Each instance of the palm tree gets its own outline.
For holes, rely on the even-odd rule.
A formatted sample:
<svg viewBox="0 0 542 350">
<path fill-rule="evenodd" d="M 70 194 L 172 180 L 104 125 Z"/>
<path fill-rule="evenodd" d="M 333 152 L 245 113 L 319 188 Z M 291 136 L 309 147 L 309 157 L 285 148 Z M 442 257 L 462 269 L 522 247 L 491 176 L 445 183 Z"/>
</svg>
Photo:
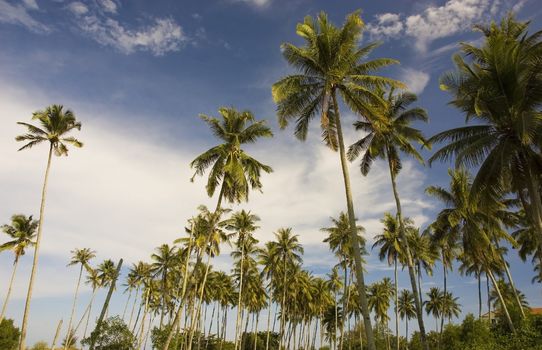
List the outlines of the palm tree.
<svg viewBox="0 0 542 350">
<path fill-rule="evenodd" d="M 331 339 L 332 340 L 336 339 L 337 328 L 339 325 L 339 306 L 337 298 L 337 295 L 343 284 L 339 276 L 338 268 L 336 265 L 332 270 L 330 274 L 327 275 L 328 279 L 326 281 L 327 287 L 334 296 L 334 303 L 335 314 L 334 312 L 335 318 L 333 324 L 335 327 L 335 333 Z M 328 329 L 328 333 L 330 333 L 329 331 Z M 335 348 L 336 350 L 336 343 Z"/>
<path fill-rule="evenodd" d="M 349 289 L 348 270 L 353 265 L 352 256 L 354 256 L 354 251 L 353 244 L 351 244 L 350 226 L 348 216 L 344 212 L 340 212 L 338 220 L 332 217 L 330 218 L 333 224 L 333 227 L 322 228 L 321 231 L 326 232 L 329 236 L 323 240 L 324 242 L 329 244 L 330 249 L 339 259 L 339 264 L 342 268 L 344 273 L 344 281 L 343 285 L 344 289 L 343 294 L 343 310 L 347 311 L 347 304 L 348 300 L 347 293 Z M 365 230 L 362 226 L 356 226 L 356 238 L 358 246 L 365 247 L 365 241 L 361 235 Z M 341 327 L 339 344 L 339 348 L 342 348 L 344 329 L 344 323 L 341 323 Z M 364 249 L 362 253 L 366 253 Z"/>
<path fill-rule="evenodd" d="M 11 225 L 2 225 L 1 230 L 11 238 L 11 240 L 0 245 L 0 252 L 7 250 L 12 250 L 14 254 L 13 270 L 11 276 L 7 293 L 2 308 L 0 315 L 0 325 L 4 318 L 11 293 L 20 257 L 26 253 L 26 248 L 34 246 L 35 231 L 38 226 L 38 222 L 32 218 L 32 214 L 28 217 L 22 214 L 16 214 L 11 217 Z"/>
<path fill-rule="evenodd" d="M 245 260 L 245 255 L 247 252 L 244 248 L 249 244 L 254 244 L 256 243 L 252 235 L 259 227 L 255 223 L 261 219 L 259 217 L 244 210 L 242 210 L 233 214 L 231 218 L 231 224 L 228 228 L 237 235 L 237 242 L 236 246 L 241 256 L 233 255 L 239 258 L 239 293 L 237 309 L 236 329 L 235 336 L 235 349 L 239 348 L 238 347 L 240 333 L 241 301 L 243 293 L 243 283 Z M 254 254 L 257 251 L 253 250 Z M 256 264 L 255 260 L 253 264 Z"/>
<path fill-rule="evenodd" d="M 373 248 L 380 246 L 379 255 L 379 259 L 382 261 L 387 259 L 388 265 L 393 265 L 394 267 L 395 304 L 395 321 L 396 349 L 399 349 L 399 318 L 398 313 L 399 311 L 398 306 L 399 302 L 398 279 L 398 262 L 400 258 L 403 259 L 402 246 L 400 242 L 399 227 L 397 220 L 389 213 L 385 213 L 384 218 L 380 221 L 383 223 L 384 229 L 383 233 L 376 235 L 374 239 L 375 241 L 372 247 Z M 410 223 L 410 219 L 406 218 L 403 220 L 407 223 Z"/>
<path fill-rule="evenodd" d="M 438 323 L 439 317 L 443 316 L 442 315 L 442 311 L 443 293 L 438 287 L 431 287 L 427 294 L 428 298 L 425 302 L 424 300 L 425 309 L 428 315 L 432 315 L 435 319 L 435 331 L 439 333 Z"/>
<path fill-rule="evenodd" d="M 398 309 L 400 317 L 406 321 L 406 326 L 405 337 L 408 343 L 408 321 L 413 318 L 415 318 L 417 314 L 415 308 L 415 298 L 413 293 L 408 290 L 402 289 L 398 299 Z"/>
<path fill-rule="evenodd" d="M 503 301 L 508 309 L 519 309 L 519 307 L 517 306 L 515 293 L 512 286 L 500 278 L 497 282 L 498 287 L 503 298 L 500 298 L 496 288 L 494 288 L 491 290 L 489 298 L 495 310 L 501 312 L 503 309 Z M 521 305 L 522 309 L 529 309 L 529 305 L 525 295 L 522 292 L 518 291 L 518 295 Z"/>
<path fill-rule="evenodd" d="M 168 280 L 169 274 L 179 263 L 175 246 L 171 247 L 167 244 L 162 244 L 160 247 L 156 248 L 156 253 L 152 254 L 151 258 L 153 261 L 151 267 L 153 275 L 160 278 L 161 284 L 161 304 L 160 323 L 159 327 L 161 330 L 167 305 L 168 287 Z"/>
<path fill-rule="evenodd" d="M 390 300 L 394 293 L 394 290 L 390 279 L 386 277 L 382 281 L 371 284 L 368 289 L 368 298 L 370 309 L 375 313 L 375 321 L 383 334 L 387 334 L 387 348 L 390 349 L 388 329 L 387 324 L 389 320 L 388 312 Z"/>
<path fill-rule="evenodd" d="M 75 129 L 80 130 L 82 124 L 76 121 L 75 116 L 71 110 L 63 110 L 63 106 L 59 105 L 52 105 L 42 111 L 38 111 L 33 113 L 32 119 L 39 121 L 41 128 L 25 122 L 17 122 L 27 128 L 27 133 L 16 137 L 16 141 L 28 142 L 18 151 L 31 148 L 45 141 L 49 141 L 49 149 L 41 199 L 39 219 L 33 263 L 25 304 L 19 344 L 19 350 L 26 350 L 25 342 L 27 331 L 31 299 L 37 268 L 44 216 L 45 203 L 48 179 L 52 156 L 53 152 L 56 156 L 68 155 L 68 151 L 67 144 L 77 147 L 81 147 L 84 145 L 75 138 L 67 135 L 70 131 Z"/>
<path fill-rule="evenodd" d="M 194 159 L 189 165 L 196 170 L 193 178 L 197 175 L 202 176 L 209 167 L 211 167 L 206 187 L 208 196 L 212 197 L 217 187 L 221 184 L 221 188 L 216 208 L 220 208 L 223 196 L 229 203 L 248 201 L 249 189 L 261 191 L 262 185 L 260 179 L 261 172 L 271 173 L 273 168 L 258 161 L 250 156 L 242 149 L 240 145 L 253 143 L 262 137 L 273 137 L 272 133 L 265 121 L 256 121 L 254 115 L 249 111 L 240 112 L 233 108 L 221 107 L 219 113 L 223 119 L 201 115 L 202 119 L 208 124 L 214 134 L 222 143 L 211 148 Z"/>
<path fill-rule="evenodd" d="M 90 269 L 89 263 L 91 259 L 95 257 L 95 252 L 89 248 L 84 248 L 82 249 L 76 249 L 72 251 L 72 257 L 70 262 L 67 266 L 71 266 L 79 264 L 80 265 L 80 269 L 76 287 L 70 316 L 66 336 L 66 344 L 64 347 L 65 350 L 70 343 L 71 345 L 71 337 L 75 335 L 72 329 L 72 323 L 76 305 L 78 293 L 83 272 L 83 268 Z"/>
<path fill-rule="evenodd" d="M 299 140 L 306 140 L 310 121 L 317 114 L 321 114 L 321 125 L 324 143 L 333 150 L 339 150 L 352 240 L 355 241 L 356 231 L 356 222 L 344 142 L 339 110 L 338 93 L 350 109 L 369 120 L 377 118 L 377 114 L 373 106 L 385 104 L 381 98 L 373 92 L 373 87 L 390 85 L 403 86 L 399 82 L 372 74 L 375 70 L 398 62 L 383 58 L 367 61 L 363 59 L 378 45 L 373 43 L 361 48 L 359 45 L 364 24 L 357 11 L 347 16 L 344 26 L 339 28 L 329 22 L 325 13 L 321 13 L 316 19 L 308 16 L 297 27 L 297 34 L 305 41 L 305 45 L 299 47 L 286 42 L 281 47 L 284 58 L 300 73 L 286 76 L 274 84 L 272 88 L 273 99 L 278 104 L 278 116 L 280 127 L 284 129 L 292 118 L 296 120 L 295 134 Z M 354 243 L 354 258 L 356 265 L 356 274 L 360 299 L 368 341 L 369 350 L 376 350 L 368 309 L 362 265 L 360 247 Z"/>
<path fill-rule="evenodd" d="M 420 130 L 414 128 L 410 125 L 416 121 L 428 122 L 427 112 L 419 107 L 411 108 L 408 107 L 417 100 L 416 94 L 408 93 L 395 94 L 392 88 L 386 99 L 384 90 L 379 91 L 380 96 L 385 102 L 384 106 L 380 108 L 381 118 L 371 121 L 358 121 L 354 123 L 355 129 L 367 133 L 360 140 L 351 145 L 348 151 L 348 158 L 352 161 L 362 154 L 362 159 L 360 163 L 360 168 L 362 175 L 367 176 L 374 160 L 380 158 L 387 160 L 396 207 L 396 213 L 398 224 L 399 241 L 408 268 L 412 291 L 415 296 L 418 323 L 423 347 L 427 350 L 428 346 L 425 337 L 422 306 L 418 301 L 418 292 L 416 286 L 416 275 L 411 251 L 408 243 L 406 230 L 402 215 L 402 208 L 396 182 L 397 177 L 402 167 L 401 152 L 414 158 L 424 165 L 423 158 L 413 145 L 414 142 L 428 148 L 428 144 Z M 396 348 L 398 349 L 399 343 L 397 338 Z"/>
<path fill-rule="evenodd" d="M 481 280 L 481 276 L 483 272 L 483 268 L 479 260 L 475 257 L 466 252 L 462 252 L 458 257 L 458 259 L 461 263 L 459 270 L 460 273 L 469 276 L 473 274 L 476 276 L 478 289 L 478 301 L 479 305 L 478 312 L 478 318 L 481 319 L 482 315 L 482 301 Z"/>
<path fill-rule="evenodd" d="M 418 278 L 418 295 L 420 299 L 420 305 L 423 305 L 422 290 L 422 270 L 431 276 L 433 272 L 433 268 L 435 261 L 438 257 L 438 253 L 434 249 L 434 245 L 431 244 L 430 238 L 426 232 L 421 234 L 418 228 L 411 227 L 408 231 L 408 236 L 407 237 L 416 269 L 416 273 Z"/>
<path fill-rule="evenodd" d="M 512 190 L 521 201 L 525 211 L 531 219 L 534 228 L 542 238 L 542 200 L 540 194 L 540 174 L 542 170 L 542 158 L 540 154 L 540 137 L 542 130 L 539 115 L 539 107 L 542 100 L 542 92 L 539 88 L 541 82 L 539 58 L 540 32 L 529 36 L 527 32 L 529 22 L 518 22 L 511 13 L 498 24 L 494 22 L 487 27 L 477 26 L 476 29 L 482 32 L 484 40 L 480 47 L 465 43 L 461 44 L 461 54 L 454 55 L 456 70 L 441 77 L 441 88 L 450 92 L 453 96 L 451 103 L 465 114 L 467 122 L 474 121 L 474 125 L 469 125 L 445 131 L 433 136 L 430 142 L 447 143 L 430 158 L 430 162 L 455 158 L 456 166 L 471 166 L 478 169 L 472 185 L 473 195 L 480 196 L 479 200 L 490 199 Z"/>
<path fill-rule="evenodd" d="M 443 292 L 442 303 L 442 318 L 446 318 L 451 321 L 452 317 L 459 317 L 461 310 L 461 305 L 457 302 L 458 298 L 454 297 L 452 293 L 448 291 L 449 292 Z M 442 337 L 442 330 L 443 332 L 442 325 L 440 331 Z"/>
</svg>

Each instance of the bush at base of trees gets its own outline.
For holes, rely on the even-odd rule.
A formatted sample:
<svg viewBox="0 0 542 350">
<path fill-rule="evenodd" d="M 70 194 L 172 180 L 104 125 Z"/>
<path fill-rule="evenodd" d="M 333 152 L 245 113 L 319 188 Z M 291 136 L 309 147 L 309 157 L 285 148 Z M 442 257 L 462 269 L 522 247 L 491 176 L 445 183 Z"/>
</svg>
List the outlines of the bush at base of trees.
<svg viewBox="0 0 542 350">
<path fill-rule="evenodd" d="M 11 350 L 16 348 L 18 344 L 18 340 L 20 335 L 20 332 L 18 328 L 13 325 L 13 320 L 9 319 L 3 319 L 0 325 L 0 349 L 5 350 Z"/>
<path fill-rule="evenodd" d="M 104 320 L 98 332 L 93 331 L 89 337 L 82 340 L 80 344 L 87 346 L 91 344 L 92 339 L 94 339 L 94 350 L 132 350 L 137 348 L 137 341 L 135 337 L 120 317 L 116 316 Z"/>
</svg>

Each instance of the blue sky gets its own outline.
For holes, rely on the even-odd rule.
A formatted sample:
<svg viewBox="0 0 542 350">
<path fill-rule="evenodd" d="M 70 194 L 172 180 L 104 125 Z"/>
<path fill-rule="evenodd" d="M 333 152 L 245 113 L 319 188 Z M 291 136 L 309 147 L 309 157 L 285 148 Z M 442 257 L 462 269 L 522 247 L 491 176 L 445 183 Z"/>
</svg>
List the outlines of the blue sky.
<svg viewBox="0 0 542 350">
<path fill-rule="evenodd" d="M 266 118 L 277 136 L 248 148 L 251 153 L 274 167 L 275 173 L 264 177 L 264 194 L 254 193 L 249 204 L 240 206 L 250 209 L 263 218 L 258 238 L 268 241 L 276 228 L 291 226 L 306 246 L 305 265 L 317 274 L 327 273 L 335 262 L 322 241 L 320 228 L 345 207 L 337 155 L 321 146 L 316 125 L 308 141 L 302 144 L 293 138 L 291 130 L 279 131 L 269 88 L 274 81 L 291 71 L 280 55 L 281 42 L 301 43 L 295 34 L 295 25 L 305 17 L 325 10 L 336 24 L 341 22 L 348 13 L 361 8 L 366 27 L 364 41 L 383 41 L 372 57 L 393 57 L 402 63 L 382 73 L 405 81 L 419 96 L 419 104 L 429 110 L 430 124 L 420 126 L 428 136 L 463 122 L 463 116 L 446 104 L 451 97 L 438 89 L 438 76 L 452 68 L 450 59 L 459 41 L 475 41 L 480 37 L 470 31 L 472 24 L 498 18 L 511 9 L 517 11 L 520 18 L 532 20 L 532 30 L 542 27 L 541 12 L 536 0 L 365 1 L 251 0 L 164 1 L 120 0 L 66 1 L 0 0 L 0 155 L 3 165 L 0 169 L 0 222 L 5 224 L 13 213 L 37 214 L 46 148 L 19 153 L 13 137 L 22 131 L 14 122 L 29 119 L 32 112 L 55 102 L 71 107 L 84 125 L 79 137 L 87 143 L 83 149 L 73 151 L 67 159 L 54 159 L 44 230 L 44 243 L 30 325 L 29 342 L 51 339 L 58 319 L 67 317 L 77 271 L 65 268 L 72 249 L 86 247 L 96 249 L 99 259 L 124 257 L 129 263 L 148 258 L 156 245 L 176 239 L 198 204 L 211 204 L 204 191 L 202 181 L 190 182 L 189 160 L 215 142 L 197 116 L 201 113 L 215 115 L 220 105 L 252 110 L 258 118 Z M 367 228 L 368 239 L 379 233 L 381 216 L 394 208 L 385 165 L 377 163 L 369 177 L 363 179 L 354 163 L 351 172 L 357 212 L 361 224 Z M 430 184 L 447 185 L 447 164 L 437 164 L 429 169 L 407 161 L 399 181 L 406 213 L 422 226 L 429 221 L 439 206 L 422 192 Z M 530 284 L 532 265 L 521 263 L 511 251 L 512 273 L 533 306 L 542 306 L 540 288 Z M 473 280 L 452 275 L 449 286 L 459 298 L 465 313 L 477 311 Z M 24 257 L 8 314 L 19 323 L 31 256 Z M 377 261 L 375 254 L 368 258 L 368 282 L 393 274 L 386 265 Z M 12 256 L 0 253 L 0 281 L 8 281 Z M 425 288 L 441 283 L 440 265 L 432 277 L 425 277 Z M 216 268 L 229 269 L 228 248 L 214 263 Z M 118 293 L 114 296 L 115 308 L 122 309 L 125 297 Z M 89 289 L 83 290 L 81 305 L 89 296 Z M 401 276 L 400 287 L 408 287 L 406 276 Z M 351 142 L 357 136 L 350 131 L 345 136 Z M 347 122 L 355 119 L 347 113 Z"/>
</svg>

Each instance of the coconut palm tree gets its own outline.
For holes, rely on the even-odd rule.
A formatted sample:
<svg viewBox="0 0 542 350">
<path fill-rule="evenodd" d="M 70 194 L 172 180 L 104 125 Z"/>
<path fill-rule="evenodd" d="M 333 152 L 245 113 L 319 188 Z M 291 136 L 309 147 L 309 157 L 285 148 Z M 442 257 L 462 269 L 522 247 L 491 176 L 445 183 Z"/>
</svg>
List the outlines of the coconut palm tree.
<svg viewBox="0 0 542 350">
<path fill-rule="evenodd" d="M 419 129 L 410 126 L 415 121 L 428 122 L 428 117 L 426 111 L 420 107 L 409 108 L 417 99 L 416 95 L 408 92 L 396 94 L 393 89 L 387 94 L 382 90 L 378 91 L 381 97 L 385 101 L 385 105 L 380 108 L 381 117 L 373 121 L 356 121 L 354 125 L 356 129 L 365 133 L 362 138 L 349 147 L 348 158 L 352 161 L 362 154 L 360 168 L 362 175 L 367 176 L 375 159 L 380 158 L 387 161 L 395 203 L 399 238 L 398 243 L 401 245 L 405 261 L 408 268 L 412 290 L 415 297 L 418 323 L 423 347 L 429 349 L 425 337 L 425 330 L 423 319 L 422 304 L 417 302 L 419 298 L 416 286 L 416 277 L 414 263 L 407 239 L 407 231 L 403 222 L 402 208 L 396 182 L 397 177 L 402 167 L 400 152 L 417 159 L 423 166 L 423 158 L 414 146 L 413 142 L 428 148 L 428 143 Z M 398 349 L 399 343 L 397 336 L 396 348 Z"/>
<path fill-rule="evenodd" d="M 408 321 L 413 318 L 415 318 L 417 314 L 415 308 L 415 298 L 413 293 L 406 289 L 402 289 L 398 299 L 398 309 L 401 319 L 405 319 L 406 324 L 405 337 L 408 343 Z"/>
<path fill-rule="evenodd" d="M 381 281 L 371 284 L 368 289 L 368 298 L 370 309 L 375 313 L 375 322 L 380 329 L 382 334 L 386 334 L 387 340 L 387 349 L 390 349 L 388 326 L 387 324 L 389 320 L 388 311 L 390 303 L 390 300 L 393 296 L 394 290 L 390 279 L 386 277 Z"/>
<path fill-rule="evenodd" d="M 209 126 L 214 134 L 222 143 L 211 148 L 194 159 L 189 165 L 196 171 L 193 178 L 197 175 L 202 176 L 209 167 L 211 167 L 206 186 L 207 193 L 211 198 L 220 184 L 221 188 L 216 208 L 220 208 L 223 197 L 230 203 L 248 201 L 249 189 L 261 191 L 262 185 L 260 178 L 262 172 L 271 173 L 273 168 L 258 161 L 247 154 L 240 146 L 253 143 L 260 138 L 274 136 L 265 121 L 256 121 L 254 115 L 249 111 L 240 112 L 233 108 L 221 107 L 219 111 L 221 119 L 204 115 L 200 116 Z"/>
<path fill-rule="evenodd" d="M 480 26 L 475 28 L 483 34 L 483 41 L 480 47 L 466 43 L 461 43 L 461 53 L 454 56 L 456 71 L 444 75 L 441 79 L 441 88 L 451 93 L 453 97 L 451 104 L 458 108 L 466 117 L 466 121 L 474 124 L 441 132 L 430 138 L 431 142 L 446 144 L 430 158 L 430 163 L 439 160 L 445 161 L 454 157 L 456 166 L 471 166 L 478 169 L 472 184 L 472 193 L 480 200 L 491 199 L 512 190 L 521 201 L 538 235 L 542 238 L 542 199 L 540 195 L 540 175 L 542 171 L 542 157 L 540 153 L 540 138 L 542 127 L 539 116 L 542 99 L 539 52 L 541 40 L 539 32 L 531 35 L 527 33 L 529 22 L 518 22 L 511 13 L 498 24 L 493 21 L 488 27 Z"/>
<path fill-rule="evenodd" d="M 39 217 L 33 263 L 30 278 L 25 304 L 19 344 L 19 350 L 27 350 L 25 345 L 31 301 L 34 283 L 36 275 L 38 262 L 40 245 L 44 220 L 44 214 L 47 186 L 52 157 L 53 152 L 57 156 L 68 155 L 68 144 L 79 148 L 84 145 L 76 138 L 67 135 L 74 129 L 80 130 L 82 124 L 76 121 L 74 113 L 70 110 L 64 110 L 63 106 L 59 105 L 52 105 L 41 111 L 33 112 L 32 120 L 39 121 L 40 127 L 24 122 L 17 123 L 27 128 L 27 133 L 16 137 L 16 141 L 27 143 L 19 149 L 19 151 L 31 148 L 46 141 L 49 141 L 49 149 L 42 191 Z"/>
<path fill-rule="evenodd" d="M 423 305 L 422 288 L 422 271 L 425 271 L 427 275 L 431 276 L 433 272 L 433 267 L 438 257 L 438 252 L 435 251 L 427 232 L 420 233 L 418 228 L 413 227 L 408 230 L 407 237 L 416 269 L 416 273 L 418 278 L 418 295 L 420 299 L 420 304 Z"/>
<path fill-rule="evenodd" d="M 240 332 L 241 303 L 243 292 L 243 282 L 245 262 L 245 254 L 248 252 L 244 249 L 249 243 L 251 248 L 254 248 L 257 241 L 251 235 L 259 228 L 255 223 L 261 219 L 258 216 L 244 210 L 240 210 L 242 211 L 234 213 L 231 217 L 231 224 L 228 228 L 237 236 L 237 252 L 234 252 L 233 256 L 239 260 L 239 295 L 237 309 L 236 329 L 234 342 L 236 350 L 238 348 Z M 254 265 L 256 265 L 256 261 L 254 259 Z M 251 252 L 256 253 L 254 249 Z"/>
<path fill-rule="evenodd" d="M 427 295 L 428 299 L 424 303 L 426 312 L 428 315 L 432 315 L 435 319 L 435 332 L 439 332 L 438 322 L 440 317 L 442 317 L 442 309 L 443 297 L 444 293 L 437 287 L 431 287 Z"/>
<path fill-rule="evenodd" d="M 481 319 L 482 313 L 482 301 L 481 280 L 481 276 L 483 272 L 483 268 L 477 259 L 466 252 L 461 252 L 458 258 L 460 262 L 459 272 L 463 275 L 469 276 L 474 274 L 477 280 L 478 292 L 478 301 L 479 305 L 478 312 L 478 318 Z"/>
<path fill-rule="evenodd" d="M 162 327 L 164 316 L 168 302 L 168 280 L 169 274 L 175 267 L 179 265 L 178 256 L 176 249 L 176 247 L 167 245 L 169 244 L 162 244 L 160 247 L 156 248 L 156 252 L 150 256 L 153 261 L 151 268 L 151 273 L 160 279 L 161 287 L 161 307 L 159 328 L 161 329 Z"/>
<path fill-rule="evenodd" d="M 507 283 L 502 279 L 499 279 L 497 282 L 498 287 L 503 298 L 500 298 L 496 288 L 494 288 L 491 290 L 489 298 L 495 310 L 502 313 L 503 307 L 503 301 L 508 309 L 514 309 L 518 311 L 519 307 L 517 305 L 515 293 L 511 285 Z M 520 291 L 518 291 L 518 295 L 522 308 L 529 310 L 529 304 L 527 300 L 525 295 Z"/>
<path fill-rule="evenodd" d="M 327 15 L 323 12 L 315 19 L 308 16 L 297 27 L 297 34 L 305 41 L 305 45 L 299 46 L 286 42 L 281 47 L 284 58 L 300 73 L 286 76 L 274 84 L 272 88 L 273 99 L 278 104 L 278 116 L 280 127 L 284 129 L 292 118 L 296 120 L 295 134 L 298 139 L 305 140 L 308 132 L 310 122 L 315 115 L 320 115 L 323 142 L 333 150 L 338 150 L 344 182 L 348 216 L 353 242 L 356 235 L 356 222 L 339 108 L 338 94 L 350 109 L 369 120 L 379 118 L 374 106 L 384 106 L 384 101 L 372 90 L 376 86 L 403 86 L 399 82 L 372 74 L 379 69 L 398 62 L 387 58 L 364 60 L 367 56 L 378 44 L 372 43 L 364 47 L 359 46 L 364 25 L 358 11 L 348 15 L 343 27 L 337 27 L 328 21 Z M 354 243 L 354 258 L 356 265 L 356 274 L 360 299 L 368 341 L 369 350 L 376 350 L 368 309 L 362 265 L 360 247 Z"/>
<path fill-rule="evenodd" d="M 16 214 L 11 217 L 11 225 L 6 224 L 1 227 L 2 231 L 10 237 L 10 240 L 0 245 L 0 252 L 7 250 L 12 250 L 14 254 L 13 270 L 10 280 L 8 289 L 2 308 L 0 315 L 0 324 L 4 318 L 11 293 L 20 257 L 26 254 L 26 247 L 31 247 L 35 245 L 35 233 L 39 223 L 33 219 L 32 214 L 28 217 L 22 214 Z"/>
<path fill-rule="evenodd" d="M 348 303 L 347 291 L 349 290 L 348 271 L 354 263 L 352 258 L 354 255 L 354 249 L 351 243 L 350 225 L 347 213 L 341 212 L 338 218 L 336 219 L 332 217 L 330 218 L 333 224 L 332 227 L 321 228 L 322 231 L 329 235 L 323 241 L 329 244 L 330 250 L 335 253 L 336 257 L 340 260 L 338 265 L 343 269 L 344 274 L 343 285 L 343 310 L 347 311 L 347 301 Z M 365 247 L 365 242 L 361 234 L 366 230 L 361 226 L 356 227 L 357 232 L 356 236 L 357 244 L 361 247 Z M 344 332 L 344 323 L 340 323 L 340 328 L 339 348 L 342 348 Z M 365 253 L 364 248 L 362 253 Z"/>
<path fill-rule="evenodd" d="M 454 297 L 451 292 L 447 291 L 448 292 L 443 292 L 442 303 L 442 308 L 441 312 L 442 314 L 442 318 L 447 318 L 450 322 L 453 317 L 458 317 L 461 312 L 461 305 L 457 302 L 459 297 Z M 442 338 L 442 333 L 443 329 L 441 324 L 440 334 Z"/>
<path fill-rule="evenodd" d="M 72 329 L 72 323 L 75 312 L 75 309 L 81 280 L 83 272 L 83 268 L 88 269 L 90 268 L 89 264 L 90 260 L 95 257 L 95 252 L 89 248 L 85 248 L 81 249 L 76 249 L 72 251 L 72 258 L 67 266 L 80 265 L 80 268 L 76 286 L 72 308 L 70 316 L 65 340 L 66 340 L 64 348 L 66 350 L 69 344 L 71 344 L 71 337 L 75 335 Z"/>
<path fill-rule="evenodd" d="M 339 305 L 337 295 L 341 288 L 344 287 L 343 282 L 339 277 L 338 266 L 335 266 L 332 270 L 327 276 L 328 278 L 326 281 L 327 287 L 334 296 L 334 303 L 333 303 L 335 310 L 335 319 L 333 323 L 335 327 L 335 333 L 331 339 L 335 341 L 336 339 L 337 327 L 339 327 Z M 328 333 L 330 331 L 328 328 Z M 335 348 L 336 350 L 336 343 Z"/>
</svg>

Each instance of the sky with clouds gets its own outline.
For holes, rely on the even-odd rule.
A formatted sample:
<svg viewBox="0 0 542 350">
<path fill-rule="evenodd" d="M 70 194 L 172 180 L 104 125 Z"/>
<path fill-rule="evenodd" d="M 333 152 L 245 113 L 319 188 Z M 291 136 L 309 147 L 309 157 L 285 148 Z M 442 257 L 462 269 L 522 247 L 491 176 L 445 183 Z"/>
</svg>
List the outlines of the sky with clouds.
<svg viewBox="0 0 542 350">
<path fill-rule="evenodd" d="M 429 125 L 419 125 L 427 135 L 463 123 L 463 116 L 447 105 L 450 96 L 438 89 L 438 76 L 452 68 L 450 59 L 460 41 L 475 41 L 480 37 L 471 31 L 472 24 L 490 21 L 513 9 L 521 19 L 531 19 L 533 30 L 542 27 L 541 12 L 535 0 L 362 1 L 260 0 L 157 1 L 96 0 L 78 1 L 0 0 L 0 159 L 0 223 L 7 223 L 13 213 L 38 214 L 40 190 L 46 158 L 46 146 L 18 153 L 14 136 L 23 131 L 15 122 L 30 119 L 31 113 L 55 102 L 73 109 L 84 126 L 78 135 L 86 147 L 71 152 L 68 158 L 54 158 L 47 202 L 42 252 L 30 323 L 29 342 L 51 339 L 58 320 L 67 317 L 78 271 L 65 267 L 74 248 L 90 247 L 98 252 L 97 260 L 125 258 L 126 264 L 148 259 L 155 246 L 178 239 L 184 225 L 199 204 L 213 205 L 214 200 L 206 197 L 203 180 L 189 181 L 192 173 L 187 165 L 195 156 L 216 142 L 198 117 L 200 113 L 214 115 L 221 105 L 251 110 L 271 125 L 276 137 L 247 147 L 247 151 L 274 168 L 274 173 L 263 176 L 263 193 L 252 193 L 250 203 L 232 207 L 250 209 L 263 219 L 256 237 L 262 241 L 271 240 L 275 229 L 291 226 L 305 246 L 305 266 L 316 274 L 326 274 L 336 262 L 322 241 L 325 236 L 318 229 L 329 224 L 329 216 L 336 216 L 345 206 L 338 156 L 321 145 L 316 125 L 305 144 L 293 139 L 292 130 L 279 131 L 270 92 L 271 83 L 291 71 L 282 58 L 279 47 L 282 42 L 301 43 L 295 34 L 295 25 L 305 17 L 325 10 L 333 21 L 340 24 L 348 13 L 361 8 L 366 27 L 364 42 L 379 40 L 382 44 L 372 56 L 398 58 L 402 63 L 381 73 L 405 81 L 431 116 Z M 367 230 L 368 240 L 380 232 L 383 213 L 395 209 L 385 164 L 376 163 L 370 175 L 363 179 L 355 163 L 351 167 L 357 217 Z M 429 169 L 407 160 L 398 181 L 406 213 L 423 227 L 440 207 L 424 194 L 422 190 L 430 184 L 447 185 L 447 164 L 437 164 Z M 534 306 L 542 306 L 540 289 L 530 284 L 532 266 L 523 263 L 511 252 L 512 271 L 518 285 Z M 23 258 L 7 315 L 20 322 L 31 258 L 30 253 Z M 464 313 L 477 311 L 473 279 L 451 275 L 450 288 L 460 299 Z M 374 253 L 368 257 L 368 282 L 393 275 L 388 266 L 378 261 Z M 0 287 L 6 286 L 13 256 L 4 252 L 0 256 Z M 214 263 L 215 268 L 229 270 L 228 247 Z M 113 312 L 123 308 L 126 297 L 119 292 L 113 296 Z M 433 277 L 424 277 L 426 288 L 442 282 L 438 266 Z M 91 293 L 87 286 L 82 290 L 80 311 Z M 356 140 L 354 131 L 346 131 L 347 143 Z M 399 286 L 408 288 L 408 279 L 403 272 Z M 354 121 L 354 116 L 346 114 L 346 122 Z"/>
</svg>

